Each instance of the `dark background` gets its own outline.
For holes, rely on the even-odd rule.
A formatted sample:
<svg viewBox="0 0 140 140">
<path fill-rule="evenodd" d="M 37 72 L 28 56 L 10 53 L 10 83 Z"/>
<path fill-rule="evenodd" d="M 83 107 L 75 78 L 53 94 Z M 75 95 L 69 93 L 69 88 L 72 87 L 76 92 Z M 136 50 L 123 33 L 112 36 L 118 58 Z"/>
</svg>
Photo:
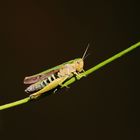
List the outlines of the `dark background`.
<svg viewBox="0 0 140 140">
<path fill-rule="evenodd" d="M 25 76 L 34 74 L 62 63 L 75 58 L 81 57 L 88 43 L 90 43 L 90 48 L 88 52 L 91 54 L 85 61 L 85 70 L 93 66 L 139 41 L 140 41 L 140 20 L 139 3 L 133 0 L 121 1 L 108 1 L 88 0 L 46 1 L 29 0 L 19 1 L 8 1 L 0 2 L 0 65 L 1 63 L 0 71 L 1 75 L 0 84 L 0 105 L 21 99 L 26 97 L 28 93 L 24 93 L 25 85 L 23 85 L 23 80 Z M 132 52 L 99 70 L 87 77 L 73 84 L 70 89 L 63 90 L 60 94 L 52 95 L 36 102 L 24 104 L 10 109 L 4 110 L 0 112 L 0 140 L 7 140 L 12 139 L 16 140 L 29 139 L 55 139 L 68 140 L 79 139 L 110 140 L 132 140 L 139 139 L 140 127 L 139 119 L 140 119 L 140 94 L 139 90 L 140 70 L 140 47 Z"/>
</svg>

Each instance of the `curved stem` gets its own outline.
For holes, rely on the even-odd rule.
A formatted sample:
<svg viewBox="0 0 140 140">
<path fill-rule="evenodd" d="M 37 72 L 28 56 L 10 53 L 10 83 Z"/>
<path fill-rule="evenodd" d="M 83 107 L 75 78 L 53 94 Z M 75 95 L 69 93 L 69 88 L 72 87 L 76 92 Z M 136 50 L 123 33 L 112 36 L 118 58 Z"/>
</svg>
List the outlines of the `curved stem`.
<svg viewBox="0 0 140 140">
<path fill-rule="evenodd" d="M 122 51 L 106 60 L 100 63 L 84 72 L 75 77 L 73 77 L 66 82 L 62 85 L 62 88 L 67 86 L 73 83 L 78 80 L 80 80 L 83 76 L 84 78 L 86 74 L 86 76 L 101 68 L 107 64 L 108 64 L 113 61 L 126 54 L 136 48 L 140 46 L 140 42 L 137 43 Z M 3 105 L 0 106 L 0 110 L 2 110 L 16 106 L 26 103 L 30 101 L 31 101 L 30 97 L 26 97 L 26 98 L 10 103 Z"/>
<path fill-rule="evenodd" d="M 31 100 L 29 99 L 31 98 L 27 97 L 26 98 L 13 102 L 3 105 L 0 106 L 0 110 L 2 110 L 16 106 L 26 103 Z"/>
</svg>

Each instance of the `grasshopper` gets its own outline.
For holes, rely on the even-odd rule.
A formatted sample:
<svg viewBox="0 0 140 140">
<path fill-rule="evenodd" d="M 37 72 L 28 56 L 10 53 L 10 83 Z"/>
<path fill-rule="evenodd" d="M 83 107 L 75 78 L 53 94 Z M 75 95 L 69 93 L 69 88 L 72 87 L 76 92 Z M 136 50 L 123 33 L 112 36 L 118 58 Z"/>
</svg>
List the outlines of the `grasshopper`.
<svg viewBox="0 0 140 140">
<path fill-rule="evenodd" d="M 89 45 L 88 43 L 88 45 L 82 57 L 83 58 L 77 58 L 64 63 L 52 68 L 42 72 L 38 74 L 36 74 L 32 76 L 28 76 L 24 78 L 24 84 L 29 84 L 29 85 L 25 90 L 25 92 L 29 93 L 33 93 L 30 95 L 30 99 L 36 99 L 42 95 L 44 93 L 53 89 L 56 91 L 58 86 L 62 86 L 63 83 L 67 80 L 76 75 L 77 76 L 80 74 L 78 73 L 84 72 L 84 68 L 83 70 L 84 65 L 84 61 Z"/>
</svg>

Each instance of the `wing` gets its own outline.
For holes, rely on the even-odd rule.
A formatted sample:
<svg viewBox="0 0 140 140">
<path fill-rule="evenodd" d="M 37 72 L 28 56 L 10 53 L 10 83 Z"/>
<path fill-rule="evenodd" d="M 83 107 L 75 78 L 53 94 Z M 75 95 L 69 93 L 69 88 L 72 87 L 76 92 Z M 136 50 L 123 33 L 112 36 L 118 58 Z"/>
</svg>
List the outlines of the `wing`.
<svg viewBox="0 0 140 140">
<path fill-rule="evenodd" d="M 36 75 L 30 76 L 25 77 L 24 80 L 24 84 L 33 84 L 45 79 L 55 73 L 59 71 L 59 69 L 55 69 L 57 70 L 53 70 L 45 73 L 40 73 Z"/>
<path fill-rule="evenodd" d="M 46 79 L 47 77 L 56 72 L 60 70 L 59 69 L 65 65 L 65 64 L 69 64 L 73 62 L 75 60 L 71 60 L 69 61 L 59 65 L 47 70 L 37 74 L 30 76 L 25 77 L 24 80 L 24 84 L 32 84 L 38 82 L 38 81 Z"/>
</svg>

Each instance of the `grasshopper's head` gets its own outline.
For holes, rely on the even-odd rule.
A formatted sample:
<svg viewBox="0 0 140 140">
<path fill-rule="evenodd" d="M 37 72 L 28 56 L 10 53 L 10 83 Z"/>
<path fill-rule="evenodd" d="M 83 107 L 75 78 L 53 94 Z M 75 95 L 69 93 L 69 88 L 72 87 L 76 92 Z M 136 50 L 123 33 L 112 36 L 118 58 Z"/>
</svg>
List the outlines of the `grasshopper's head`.
<svg viewBox="0 0 140 140">
<path fill-rule="evenodd" d="M 77 72 L 81 72 L 82 71 L 84 66 L 84 62 L 82 58 L 77 58 L 76 60 L 75 58 L 74 65 Z"/>
<path fill-rule="evenodd" d="M 82 72 L 83 71 L 84 63 L 84 59 L 89 55 L 86 55 L 87 51 L 89 47 L 89 43 L 88 46 L 87 46 L 85 51 L 82 57 L 83 58 L 77 58 L 68 62 L 69 64 L 73 64 L 72 65 L 77 72 Z"/>
<path fill-rule="evenodd" d="M 87 51 L 89 47 L 89 44 L 88 44 L 84 53 L 82 57 L 83 58 L 78 58 L 74 60 L 74 64 L 77 72 L 82 72 L 83 71 L 84 63 L 84 59 L 89 55 L 86 56 Z"/>
</svg>

